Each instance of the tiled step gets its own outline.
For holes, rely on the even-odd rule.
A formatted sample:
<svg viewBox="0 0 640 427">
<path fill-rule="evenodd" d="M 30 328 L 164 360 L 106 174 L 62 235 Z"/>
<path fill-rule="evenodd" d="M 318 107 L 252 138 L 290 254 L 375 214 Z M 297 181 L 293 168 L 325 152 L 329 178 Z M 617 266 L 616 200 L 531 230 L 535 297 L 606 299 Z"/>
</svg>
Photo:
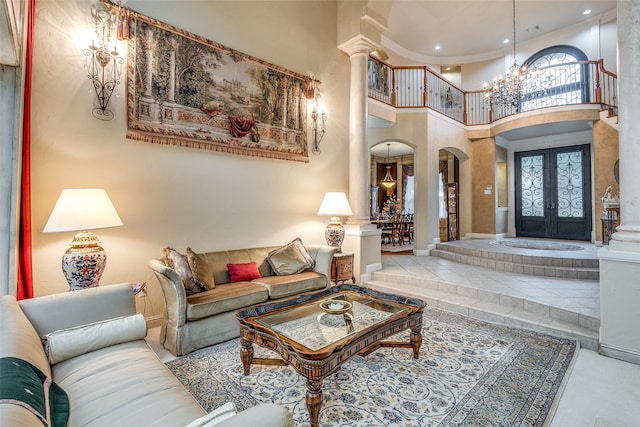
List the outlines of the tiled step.
<svg viewBox="0 0 640 427">
<path fill-rule="evenodd" d="M 380 271 L 373 273 L 372 280 L 365 282 L 365 286 L 384 292 L 398 293 L 423 299 L 430 306 L 458 313 L 482 320 L 539 331 L 580 341 L 582 347 L 597 351 L 600 320 L 595 317 L 544 304 L 525 298 L 498 293 L 493 291 L 436 280 L 393 274 Z"/>
<path fill-rule="evenodd" d="M 488 251 L 472 248 L 441 244 L 437 244 L 435 249 L 430 251 L 430 255 L 453 261 L 497 270 L 531 275 L 595 281 L 599 280 L 599 259 L 593 259 L 547 257 Z"/>
</svg>

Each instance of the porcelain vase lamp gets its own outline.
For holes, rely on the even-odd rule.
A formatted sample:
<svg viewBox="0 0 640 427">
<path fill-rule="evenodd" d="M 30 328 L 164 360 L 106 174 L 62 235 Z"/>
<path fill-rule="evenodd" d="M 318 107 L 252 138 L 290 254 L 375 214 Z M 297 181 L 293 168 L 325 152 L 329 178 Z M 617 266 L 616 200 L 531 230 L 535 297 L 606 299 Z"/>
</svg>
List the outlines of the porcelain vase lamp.
<svg viewBox="0 0 640 427">
<path fill-rule="evenodd" d="M 69 290 L 76 290 L 99 286 L 98 285 L 106 264 L 106 253 L 100 245 L 97 236 L 89 230 L 114 227 L 123 225 L 109 197 L 104 189 L 86 188 L 78 189 L 64 189 L 61 194 L 55 206 L 43 231 L 46 233 L 51 232 L 59 232 L 80 231 L 74 238 L 70 244 L 70 248 L 64 254 L 62 260 L 62 269 L 69 286 Z"/>
<path fill-rule="evenodd" d="M 341 221 L 340 216 L 349 216 L 353 214 L 346 196 L 345 192 L 327 192 L 318 211 L 318 215 L 331 216 L 330 220 L 325 230 L 325 235 L 326 241 L 329 246 L 337 247 L 339 252 L 341 252 L 341 246 L 344 239 L 345 231 Z"/>
</svg>

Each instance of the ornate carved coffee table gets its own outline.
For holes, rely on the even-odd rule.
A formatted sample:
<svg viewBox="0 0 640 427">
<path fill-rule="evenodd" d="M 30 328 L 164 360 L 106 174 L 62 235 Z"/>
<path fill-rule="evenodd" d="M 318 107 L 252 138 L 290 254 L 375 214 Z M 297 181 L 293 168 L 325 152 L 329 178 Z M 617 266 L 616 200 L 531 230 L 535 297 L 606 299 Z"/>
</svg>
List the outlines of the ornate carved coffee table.
<svg viewBox="0 0 640 427">
<path fill-rule="evenodd" d="M 421 300 L 382 293 L 352 284 L 346 284 L 330 288 L 318 293 L 310 294 L 288 300 L 254 306 L 236 313 L 240 325 L 241 357 L 245 375 L 249 375 L 251 364 L 278 365 L 290 365 L 307 380 L 306 404 L 310 415 L 311 427 L 317 427 L 319 414 L 323 401 L 322 384 L 324 379 L 337 371 L 342 364 L 356 354 L 364 356 L 381 347 L 400 347 L 413 349 L 413 358 L 418 358 L 422 339 L 421 331 L 423 310 L 426 304 Z M 254 358 L 253 343 L 277 352 L 282 358 Z M 411 329 L 409 342 L 387 341 L 383 340 L 407 329 Z"/>
</svg>

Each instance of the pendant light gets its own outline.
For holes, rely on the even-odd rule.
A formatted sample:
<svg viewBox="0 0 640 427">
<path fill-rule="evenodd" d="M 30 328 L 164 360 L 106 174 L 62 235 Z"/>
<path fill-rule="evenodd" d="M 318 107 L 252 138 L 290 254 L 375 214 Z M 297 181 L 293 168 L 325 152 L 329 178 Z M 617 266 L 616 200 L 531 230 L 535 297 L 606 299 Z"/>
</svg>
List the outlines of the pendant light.
<svg viewBox="0 0 640 427">
<path fill-rule="evenodd" d="M 386 165 L 386 174 L 382 181 L 381 180 L 381 185 L 387 189 L 387 190 L 392 188 L 396 185 L 396 181 L 393 178 L 391 174 L 391 167 L 389 164 L 389 155 L 390 143 L 387 143 L 388 151 Z"/>
</svg>

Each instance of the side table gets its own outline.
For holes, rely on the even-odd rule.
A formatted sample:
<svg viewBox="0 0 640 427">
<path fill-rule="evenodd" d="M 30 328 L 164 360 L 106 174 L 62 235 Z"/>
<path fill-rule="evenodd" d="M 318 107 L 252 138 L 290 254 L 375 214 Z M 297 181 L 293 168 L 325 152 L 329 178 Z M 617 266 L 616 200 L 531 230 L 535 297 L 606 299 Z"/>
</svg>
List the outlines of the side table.
<svg viewBox="0 0 640 427">
<path fill-rule="evenodd" d="M 349 252 L 342 252 L 334 254 L 331 263 L 331 281 L 338 285 L 340 281 L 343 285 L 347 280 L 351 280 L 355 284 L 356 282 L 353 273 L 354 254 Z"/>
</svg>

